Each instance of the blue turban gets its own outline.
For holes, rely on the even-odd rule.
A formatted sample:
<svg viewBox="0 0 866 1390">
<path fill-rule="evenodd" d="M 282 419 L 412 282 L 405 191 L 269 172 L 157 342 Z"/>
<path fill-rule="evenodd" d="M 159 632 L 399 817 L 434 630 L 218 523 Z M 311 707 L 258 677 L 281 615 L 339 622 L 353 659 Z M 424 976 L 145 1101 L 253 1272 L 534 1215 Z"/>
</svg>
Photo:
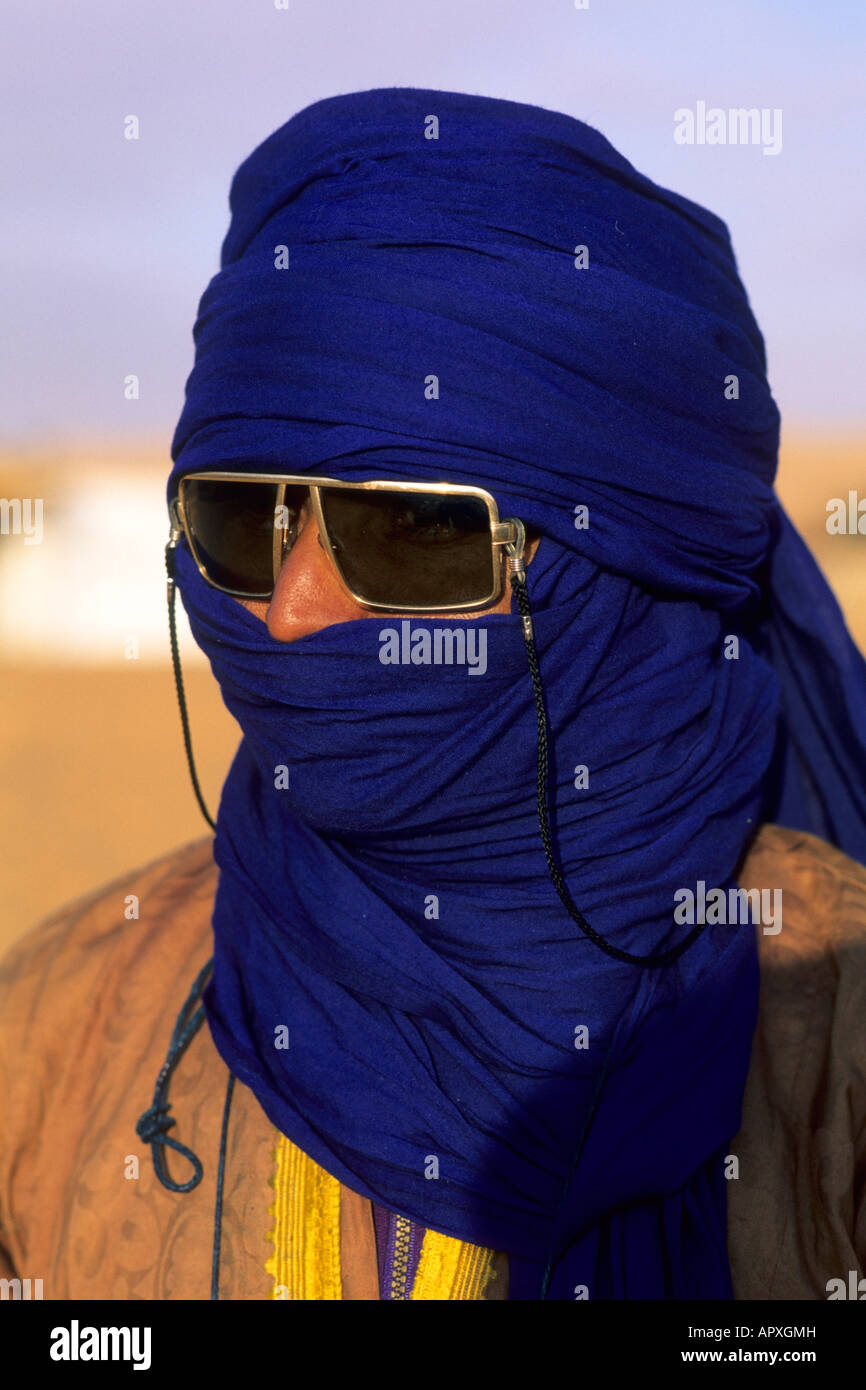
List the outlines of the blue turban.
<svg viewBox="0 0 866 1390">
<path fill-rule="evenodd" d="M 315 102 L 271 135 L 236 171 L 220 268 L 203 295 L 195 328 L 196 358 L 172 447 L 174 470 L 230 469 L 480 484 L 542 536 L 527 576 L 552 736 L 552 820 L 568 886 L 590 925 L 617 948 L 645 955 L 677 944 L 690 929 L 674 921 L 675 892 L 699 884 L 728 888 L 762 819 L 807 829 L 866 859 L 866 673 L 829 590 L 774 494 L 779 418 L 767 381 L 764 350 L 721 220 L 637 173 L 595 129 L 562 114 L 504 100 L 418 89 L 380 89 Z M 177 577 L 192 627 L 244 736 L 224 787 L 217 823 L 214 975 L 204 1000 L 216 1047 L 277 1127 L 350 1188 L 433 1229 L 510 1254 L 510 1298 L 549 1298 L 730 1297 L 723 1158 L 739 1121 L 759 993 L 754 927 L 713 924 L 669 967 L 643 970 L 600 951 L 567 916 L 549 877 L 537 824 L 535 710 L 518 615 L 484 614 L 488 669 L 473 680 L 465 667 L 381 664 L 382 616 L 363 617 L 283 644 L 238 603 L 206 585 L 182 549 Z"/>
</svg>

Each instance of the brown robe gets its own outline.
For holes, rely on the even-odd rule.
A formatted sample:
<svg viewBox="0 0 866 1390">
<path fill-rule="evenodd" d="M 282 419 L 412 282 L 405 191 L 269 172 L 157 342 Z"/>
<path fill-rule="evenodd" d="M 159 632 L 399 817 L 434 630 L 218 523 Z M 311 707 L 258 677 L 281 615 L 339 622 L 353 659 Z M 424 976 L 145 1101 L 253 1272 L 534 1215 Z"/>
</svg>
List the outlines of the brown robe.
<svg viewBox="0 0 866 1390">
<path fill-rule="evenodd" d="M 204 1180 L 189 1194 L 171 1194 L 155 1178 L 149 1148 L 136 1137 L 135 1122 L 149 1105 L 178 1011 L 212 948 L 210 920 L 217 878 L 209 840 L 193 843 L 60 912 L 23 936 L 0 964 L 0 1277 L 41 1280 L 45 1299 L 205 1299 L 209 1298 L 216 1168 L 227 1071 L 204 1025 L 174 1073 L 168 1097 L 178 1123 L 170 1134 L 200 1155 Z M 739 874 L 741 886 L 783 888 L 783 928 L 777 936 L 758 932 L 762 978 L 760 1008 L 740 1132 L 732 1145 L 740 1175 L 729 1182 L 728 1243 L 737 1299 L 825 1299 L 828 1280 L 862 1272 L 866 1259 L 866 869 L 812 836 L 764 825 Z M 265 1300 L 273 1288 L 267 1272 L 275 1131 L 250 1090 L 236 1083 L 227 1148 L 220 1297 Z M 340 1206 L 344 1298 L 378 1298 L 375 1242 L 369 1201 L 343 1187 Z M 500 1255 L 490 1297 L 507 1297 L 507 1258 Z M 169 1150 L 167 1164 L 176 1181 L 190 1176 L 187 1162 Z M 126 901 L 133 893 L 139 900 L 138 920 L 124 917 Z"/>
</svg>

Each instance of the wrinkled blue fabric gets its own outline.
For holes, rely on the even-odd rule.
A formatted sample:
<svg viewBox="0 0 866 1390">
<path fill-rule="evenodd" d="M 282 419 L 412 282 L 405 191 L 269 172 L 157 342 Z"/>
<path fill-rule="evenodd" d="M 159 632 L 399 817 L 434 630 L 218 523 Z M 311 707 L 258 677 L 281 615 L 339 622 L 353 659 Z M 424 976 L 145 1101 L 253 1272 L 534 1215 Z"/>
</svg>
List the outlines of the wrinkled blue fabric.
<svg viewBox="0 0 866 1390">
<path fill-rule="evenodd" d="M 198 307 L 195 362 L 172 446 L 173 473 L 222 468 L 480 484 L 543 537 L 527 573 L 552 736 L 551 804 L 559 853 L 573 897 L 592 926 L 614 945 L 643 954 L 676 944 L 690 930 L 672 919 L 677 888 L 730 885 L 761 819 L 810 830 L 866 860 L 866 671 L 818 569 L 782 511 L 773 489 L 779 426 L 760 339 L 721 220 L 637 173 L 597 131 L 563 114 L 497 99 L 417 89 L 383 89 L 326 99 L 300 112 L 262 144 L 236 172 L 221 263 Z M 488 667 L 381 664 L 379 634 L 396 620 L 371 615 L 283 644 L 238 603 L 208 587 L 181 546 L 177 577 L 191 624 L 244 735 L 221 796 L 216 837 L 215 966 L 204 1003 L 217 1049 L 278 1128 L 350 1188 L 439 1231 L 510 1253 L 510 1299 L 538 1299 L 549 1266 L 549 1298 L 729 1298 L 724 1158 L 737 1127 L 759 996 L 755 928 L 712 924 L 672 966 L 651 970 L 613 960 L 582 935 L 563 909 L 548 875 L 536 818 L 536 719 L 519 617 L 484 614 Z M 724 656 L 729 636 L 739 636 L 739 659 Z M 424 395 L 429 375 L 439 377 L 438 400 Z M 413 630 L 453 624 L 412 618 Z"/>
</svg>

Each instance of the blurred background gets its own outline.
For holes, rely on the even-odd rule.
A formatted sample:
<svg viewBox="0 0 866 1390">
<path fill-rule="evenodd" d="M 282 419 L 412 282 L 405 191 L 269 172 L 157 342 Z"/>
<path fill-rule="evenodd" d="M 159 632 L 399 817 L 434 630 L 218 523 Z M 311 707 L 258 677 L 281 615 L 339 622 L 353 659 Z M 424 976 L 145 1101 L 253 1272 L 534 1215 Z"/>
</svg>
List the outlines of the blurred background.
<svg viewBox="0 0 866 1390">
<path fill-rule="evenodd" d="M 851 0 L 732 0 L 724 6 L 638 0 L 472 0 L 367 0 L 255 0 L 160 0 L 119 8 L 108 0 L 7 0 L 0 88 L 5 139 L 0 150 L 0 282 L 4 330 L 0 353 L 0 498 L 43 498 L 43 541 L 29 546 L 21 534 L 0 534 L 0 948 L 53 909 L 206 831 L 188 783 L 168 651 L 163 560 L 168 449 L 192 361 L 192 326 L 199 297 L 217 267 L 233 170 L 258 143 L 304 105 L 330 95 L 390 84 L 460 90 L 544 105 L 595 124 L 641 172 L 712 209 L 729 223 L 743 278 L 767 343 L 771 381 L 784 421 L 778 491 L 837 594 L 855 639 L 866 649 L 866 537 L 827 535 L 827 501 L 866 489 L 863 447 L 864 137 L 862 90 L 866 12 Z M 205 795 L 213 812 L 239 733 L 186 631 L 182 643 L 196 754 Z M 759 146 L 683 146 L 673 142 L 674 111 L 698 103 L 782 110 L 782 149 L 769 157 Z M 139 119 L 139 139 L 123 138 L 129 116 Z M 128 399 L 125 382 L 138 377 L 138 398 Z"/>
</svg>

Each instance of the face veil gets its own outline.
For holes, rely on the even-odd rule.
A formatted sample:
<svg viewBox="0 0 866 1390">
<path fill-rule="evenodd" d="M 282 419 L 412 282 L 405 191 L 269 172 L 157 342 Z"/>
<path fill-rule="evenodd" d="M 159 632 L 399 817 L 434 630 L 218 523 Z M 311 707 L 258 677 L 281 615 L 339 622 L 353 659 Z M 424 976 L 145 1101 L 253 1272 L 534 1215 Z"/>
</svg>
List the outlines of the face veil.
<svg viewBox="0 0 866 1390">
<path fill-rule="evenodd" d="M 676 942 L 674 892 L 699 881 L 727 888 L 761 819 L 778 818 L 866 855 L 866 754 L 854 720 L 866 677 L 834 602 L 773 492 L 779 419 L 766 379 L 764 348 L 720 220 L 647 180 L 586 124 L 541 108 L 457 93 L 382 88 L 308 106 L 264 142 L 237 170 L 220 268 L 203 295 L 195 328 L 196 358 L 172 447 L 174 473 L 225 469 L 476 484 L 542 535 L 528 578 L 552 739 L 551 807 L 561 861 L 579 907 L 605 939 L 642 953 Z M 604 955 L 576 931 L 552 888 L 535 818 L 536 722 L 518 614 L 483 615 L 486 669 L 474 679 L 465 665 L 382 664 L 380 614 L 282 644 L 233 599 L 210 588 L 181 549 L 176 574 L 191 626 L 245 735 L 223 791 L 217 823 L 214 975 L 204 1000 L 217 1049 L 281 1131 L 352 1189 L 439 1231 L 510 1253 L 512 1297 L 536 1297 L 547 1257 L 556 1250 L 551 1297 L 585 1284 L 593 1297 L 729 1297 L 722 1155 L 736 1128 L 758 1001 L 754 933 L 715 925 L 670 969 L 647 973 Z M 286 1026 L 291 1047 L 274 1048 L 275 1029 Z M 450 624 L 413 618 L 421 632 Z"/>
</svg>

